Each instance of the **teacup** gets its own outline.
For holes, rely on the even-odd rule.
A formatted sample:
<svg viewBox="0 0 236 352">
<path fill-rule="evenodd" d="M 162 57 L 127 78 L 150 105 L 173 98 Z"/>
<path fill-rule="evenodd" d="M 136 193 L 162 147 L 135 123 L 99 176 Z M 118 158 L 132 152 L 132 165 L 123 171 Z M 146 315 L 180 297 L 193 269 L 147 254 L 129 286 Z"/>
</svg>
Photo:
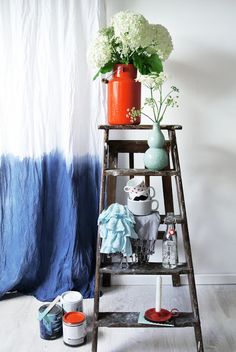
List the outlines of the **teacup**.
<svg viewBox="0 0 236 352">
<path fill-rule="evenodd" d="M 132 200 L 128 198 L 127 202 L 128 208 L 134 215 L 147 215 L 151 213 L 152 211 L 156 211 L 157 210 L 159 205 L 158 201 L 153 199 L 149 199 L 142 201 L 141 200 L 139 201 Z M 153 206 L 156 202 L 156 206 L 154 208 Z"/>
<path fill-rule="evenodd" d="M 155 195 L 155 191 L 153 187 L 147 187 L 142 179 L 138 178 L 134 178 L 129 180 L 124 188 L 124 191 L 129 193 L 129 199 L 134 200 L 136 199 L 134 198 L 140 198 L 142 195 L 144 198 L 144 200 L 153 198 Z M 153 194 L 151 196 L 150 193 L 151 189 L 153 192 Z"/>
</svg>

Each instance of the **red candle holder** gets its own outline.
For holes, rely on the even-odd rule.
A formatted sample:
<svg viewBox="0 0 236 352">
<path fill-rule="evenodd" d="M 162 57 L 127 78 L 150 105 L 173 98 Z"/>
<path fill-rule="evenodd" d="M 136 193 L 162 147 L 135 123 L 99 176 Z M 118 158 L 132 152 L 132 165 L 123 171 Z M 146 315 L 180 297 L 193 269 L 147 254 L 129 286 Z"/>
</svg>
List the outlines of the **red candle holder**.
<svg viewBox="0 0 236 352">
<path fill-rule="evenodd" d="M 144 315 L 145 319 L 151 322 L 165 322 L 169 320 L 173 317 L 176 317 L 178 314 L 178 310 L 176 309 L 175 308 L 170 311 L 167 310 L 162 308 L 159 312 L 156 312 L 155 308 L 151 308 L 147 310 Z"/>
</svg>

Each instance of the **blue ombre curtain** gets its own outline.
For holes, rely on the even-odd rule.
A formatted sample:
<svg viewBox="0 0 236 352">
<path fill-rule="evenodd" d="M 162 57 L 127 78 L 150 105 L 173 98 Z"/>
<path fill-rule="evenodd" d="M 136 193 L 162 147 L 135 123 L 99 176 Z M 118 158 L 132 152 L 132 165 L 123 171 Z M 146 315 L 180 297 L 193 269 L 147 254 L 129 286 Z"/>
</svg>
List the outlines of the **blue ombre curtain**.
<svg viewBox="0 0 236 352">
<path fill-rule="evenodd" d="M 43 301 L 50 300 L 64 291 L 72 289 L 78 290 L 86 297 L 92 297 L 94 289 L 95 255 L 100 173 L 100 160 L 101 142 L 97 127 L 104 119 L 104 97 L 101 83 L 92 81 L 93 73 L 87 64 L 86 53 L 88 44 L 101 25 L 105 14 L 103 1 L 99 0 L 27 0 L 1 0 L 0 5 L 0 296 L 14 290 L 33 295 Z"/>
</svg>

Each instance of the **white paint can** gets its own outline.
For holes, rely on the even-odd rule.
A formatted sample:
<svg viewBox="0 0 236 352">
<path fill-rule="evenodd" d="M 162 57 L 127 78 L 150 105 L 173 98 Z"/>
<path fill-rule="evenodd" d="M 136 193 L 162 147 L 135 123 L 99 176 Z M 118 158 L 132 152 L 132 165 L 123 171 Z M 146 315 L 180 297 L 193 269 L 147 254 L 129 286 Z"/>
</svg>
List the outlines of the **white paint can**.
<svg viewBox="0 0 236 352">
<path fill-rule="evenodd" d="M 85 343 L 86 341 L 87 330 L 86 327 L 86 317 L 84 313 L 80 312 L 69 312 L 64 315 L 63 320 L 63 340 L 66 345 L 73 346 L 79 346 Z"/>
<path fill-rule="evenodd" d="M 68 292 L 64 292 L 61 296 L 61 302 L 63 309 L 65 313 L 70 312 L 77 312 L 75 311 L 82 312 L 83 310 L 83 297 L 80 292 L 76 291 L 66 291 Z"/>
</svg>

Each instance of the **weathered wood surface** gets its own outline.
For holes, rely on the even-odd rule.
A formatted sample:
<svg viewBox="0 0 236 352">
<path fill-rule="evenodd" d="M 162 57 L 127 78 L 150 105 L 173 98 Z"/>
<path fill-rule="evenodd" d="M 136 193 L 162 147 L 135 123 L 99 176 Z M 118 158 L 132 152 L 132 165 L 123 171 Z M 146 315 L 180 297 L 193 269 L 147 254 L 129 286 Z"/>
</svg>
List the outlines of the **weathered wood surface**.
<svg viewBox="0 0 236 352">
<path fill-rule="evenodd" d="M 113 176 L 108 176 L 106 179 L 106 207 L 116 202 L 116 192 L 117 178 Z M 118 166 L 118 154 L 119 153 L 110 151 L 110 149 L 108 145 L 108 160 L 106 160 L 106 167 L 113 168 L 117 168 Z M 102 283 L 103 287 L 110 287 L 111 285 L 111 275 L 109 274 L 104 274 L 102 277 Z M 102 262 L 104 262 L 108 264 L 111 263 L 111 259 L 109 259 L 106 255 L 102 255 Z M 109 140 L 107 143 L 109 145 Z"/>
<path fill-rule="evenodd" d="M 162 240 L 164 236 L 165 232 L 166 231 L 158 231 L 157 238 L 158 240 Z"/>
<path fill-rule="evenodd" d="M 146 140 L 110 140 L 108 143 L 109 149 L 111 152 L 116 153 L 145 153 L 146 151 L 149 147 Z M 170 148 L 170 141 L 166 139 L 164 147 L 168 152 Z"/>
<path fill-rule="evenodd" d="M 188 229 L 184 196 L 176 139 L 175 134 L 175 130 L 182 129 L 182 126 L 174 125 L 167 125 L 161 126 L 161 129 L 168 130 L 169 140 L 166 145 L 173 164 L 173 169 L 171 169 L 169 163 L 168 170 L 158 171 L 152 171 L 145 169 L 133 169 L 134 165 L 134 157 L 133 153 L 145 152 L 147 145 L 146 141 L 109 141 L 109 132 L 111 129 L 132 130 L 140 130 L 151 129 L 153 125 L 135 125 L 118 126 L 100 125 L 99 128 L 104 130 L 104 154 L 100 201 L 100 211 L 104 209 L 105 191 L 105 181 L 116 176 L 145 176 L 145 180 L 148 181 L 150 176 L 162 176 L 165 208 L 165 213 L 174 210 L 171 177 L 175 176 L 180 215 L 176 216 L 176 222 L 182 225 L 182 230 L 184 246 L 186 258 L 186 262 L 182 268 L 178 267 L 171 270 L 162 268 L 161 263 L 146 263 L 132 268 L 121 269 L 118 263 L 116 269 L 115 264 L 103 263 L 106 267 L 100 268 L 99 237 L 98 237 L 95 293 L 94 306 L 94 322 L 93 333 L 92 352 L 97 352 L 98 327 L 102 326 L 113 327 L 156 327 L 156 325 L 148 325 L 138 324 L 138 317 L 139 313 L 127 312 L 120 313 L 114 312 L 99 313 L 100 277 L 101 274 L 125 274 L 129 275 L 142 274 L 153 274 L 172 275 L 174 286 L 180 285 L 179 274 L 187 274 L 189 282 L 189 286 L 192 309 L 192 313 L 182 313 L 177 317 L 173 318 L 175 327 L 193 326 L 194 327 L 197 352 L 204 352 L 198 306 L 191 251 Z M 107 161 L 110 153 L 120 153 L 125 152 L 129 153 L 129 167 L 133 170 L 117 168 L 117 162 L 111 167 Z M 166 214 L 160 216 L 162 225 Z M 114 189 L 109 199 L 114 199 Z M 147 268 L 146 264 L 153 265 Z"/>
<path fill-rule="evenodd" d="M 100 241 L 99 226 L 98 228 L 97 237 L 96 260 L 95 284 L 94 301 L 93 327 L 94 325 L 92 340 L 92 351 L 95 352 L 97 351 L 98 329 L 99 328 L 95 325 L 98 319 L 99 309 L 100 287 L 101 283 L 99 270 L 100 268 L 101 263 L 100 246 Z M 105 168 L 107 164 L 108 156 L 108 148 L 107 144 L 109 137 L 109 130 L 105 130 L 104 133 L 104 142 L 103 163 L 101 179 L 100 192 L 99 208 L 99 212 L 100 214 L 103 210 L 105 206 L 105 191 L 106 185 Z"/>
<path fill-rule="evenodd" d="M 133 152 L 129 152 L 129 168 L 132 169 L 134 168 L 134 153 Z M 130 179 L 135 177 L 132 175 L 131 174 Z"/>
<path fill-rule="evenodd" d="M 127 263 L 124 263 L 122 268 L 121 269 L 120 263 L 114 263 L 107 265 L 102 266 L 100 269 L 100 273 L 109 273 L 115 275 L 164 275 L 183 274 L 187 274 L 191 271 L 188 268 L 186 263 L 182 263 L 180 264 L 175 268 L 171 269 L 167 269 L 163 267 L 162 268 L 162 263 L 157 263 L 150 262 L 146 263 L 129 263 L 129 267 L 127 269 L 126 264 Z"/>
<path fill-rule="evenodd" d="M 0 299 L 0 328 L 1 352 L 91 352 L 91 335 L 92 327 L 89 320 L 93 313 L 93 299 L 86 299 L 82 302 L 87 316 L 88 336 L 86 345 L 76 348 L 67 348 L 60 339 L 53 341 L 40 339 L 36 318 L 32 320 L 42 303 L 32 296 L 19 294 L 12 295 L 8 294 Z M 236 291 L 236 285 L 230 285 L 197 285 L 200 308 L 201 320 L 203 324 L 203 336 L 207 352 L 236 352 L 236 307 L 235 303 Z M 161 330 L 153 328 L 149 329 L 121 328 L 101 328 L 101 334 L 99 334 L 98 352 L 196 352 L 193 327 L 189 328 L 177 328 Z M 132 311 L 137 312 L 145 310 L 155 303 L 155 285 L 147 286 L 142 285 L 136 286 L 126 285 L 104 290 L 100 303 L 100 310 L 105 312 L 116 311 L 122 307 L 124 311 Z M 187 287 L 174 288 L 168 285 L 163 285 L 163 306 L 169 308 L 176 306 L 183 312 L 190 312 L 191 308 L 189 304 L 189 293 Z"/>
<path fill-rule="evenodd" d="M 105 171 L 105 175 L 110 176 L 163 176 L 161 177 L 170 176 L 175 176 L 177 175 L 177 171 L 171 170 L 157 171 L 153 171 L 146 169 L 131 169 L 121 168 L 117 168 L 115 169 L 106 169 Z"/>
<path fill-rule="evenodd" d="M 116 201 L 116 189 L 117 179 L 111 175 L 112 176 L 107 177 L 106 190 L 107 198 L 106 203 L 106 207 L 107 207 Z M 111 153 L 109 150 L 109 162 L 107 166 L 109 168 L 114 169 L 118 167 L 118 153 L 114 152 Z"/>
<path fill-rule="evenodd" d="M 172 181 L 171 177 L 162 177 L 163 196 L 164 202 L 165 211 L 166 213 L 171 212 L 175 213 L 174 212 L 173 192 L 172 189 Z M 168 169 L 172 168 L 171 167 L 171 157 L 173 161 L 173 157 L 171 151 L 170 153 L 172 146 L 173 143 L 172 138 L 172 131 L 168 131 L 169 139 L 170 139 L 168 144 L 169 150 L 168 156 L 169 158 L 169 162 L 167 168 Z M 181 282 L 180 277 L 181 276 L 173 274 L 175 275 L 172 275 L 172 280 L 173 286 L 177 287 L 181 286 Z M 178 251 L 177 253 L 177 262 L 178 260 Z"/>
<path fill-rule="evenodd" d="M 98 129 L 113 130 L 149 130 L 153 128 L 153 125 L 98 125 Z M 162 130 L 181 130 L 183 126 L 179 125 L 162 125 L 160 126 Z"/>
<path fill-rule="evenodd" d="M 99 312 L 99 319 L 97 323 L 98 327 L 131 327 L 154 328 L 152 327 L 158 328 L 162 328 L 167 326 L 161 326 L 153 324 L 148 325 L 144 324 L 139 324 L 138 322 L 139 312 Z M 171 328 L 180 327 L 189 327 L 194 326 L 197 322 L 197 320 L 192 312 L 180 312 L 178 317 L 172 318 L 171 322 L 173 322 L 174 326 L 170 326 Z"/>
<path fill-rule="evenodd" d="M 178 172 L 175 178 L 176 182 L 176 186 L 179 206 L 181 217 L 185 220 L 181 225 L 182 228 L 183 242 L 185 254 L 187 264 L 190 269 L 190 273 L 188 275 L 189 287 L 191 303 L 193 313 L 197 320 L 197 324 L 194 327 L 195 333 L 195 337 L 197 348 L 197 352 L 204 352 L 204 349 L 202 335 L 200 318 L 196 288 L 194 273 L 191 248 L 188 226 L 186 209 L 182 179 L 181 174 L 180 162 L 178 153 L 178 149 L 176 139 L 175 131 L 170 132 L 172 143 L 173 163 L 175 167 Z"/>
</svg>

